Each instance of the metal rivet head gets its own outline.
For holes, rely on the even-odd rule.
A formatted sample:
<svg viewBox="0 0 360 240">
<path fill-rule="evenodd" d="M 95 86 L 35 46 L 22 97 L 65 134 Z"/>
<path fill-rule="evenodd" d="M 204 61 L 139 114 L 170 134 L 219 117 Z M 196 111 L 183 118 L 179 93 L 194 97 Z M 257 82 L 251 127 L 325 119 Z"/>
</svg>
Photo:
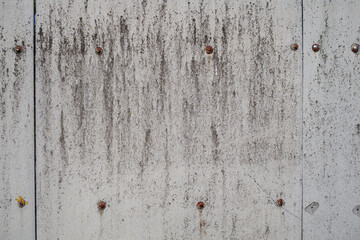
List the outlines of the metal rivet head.
<svg viewBox="0 0 360 240">
<path fill-rule="evenodd" d="M 351 48 L 352 52 L 357 53 L 359 50 L 359 45 L 357 44 L 353 44 Z"/>
<path fill-rule="evenodd" d="M 198 202 L 196 205 L 197 209 L 202 210 L 204 207 L 204 202 Z"/>
<path fill-rule="evenodd" d="M 284 201 L 282 198 L 279 198 L 277 201 L 277 205 L 281 207 L 282 206 L 283 206 L 285 202 Z"/>
<path fill-rule="evenodd" d="M 292 45 L 291 43 L 291 49 L 295 51 L 298 50 L 299 46 L 297 43 L 293 43 Z"/>
<path fill-rule="evenodd" d="M 206 46 L 205 48 L 205 52 L 208 54 L 212 54 L 213 52 L 213 47 L 211 46 Z"/>
<path fill-rule="evenodd" d="M 106 207 L 106 203 L 104 201 L 100 201 L 98 204 L 98 209 L 100 210 L 104 210 Z"/>
<path fill-rule="evenodd" d="M 15 47 L 15 52 L 17 53 L 21 53 L 23 51 L 22 46 L 19 45 Z"/>
<path fill-rule="evenodd" d="M 100 47 L 96 47 L 95 51 L 97 55 L 101 55 L 103 53 L 103 49 Z"/>
<path fill-rule="evenodd" d="M 28 203 L 26 200 L 25 202 L 25 200 L 22 196 L 18 196 L 18 198 L 16 198 L 17 202 L 18 202 L 18 206 L 21 208 L 25 207 Z"/>
<path fill-rule="evenodd" d="M 317 44 L 313 44 L 312 49 L 314 52 L 318 52 L 320 50 L 320 46 Z"/>
</svg>

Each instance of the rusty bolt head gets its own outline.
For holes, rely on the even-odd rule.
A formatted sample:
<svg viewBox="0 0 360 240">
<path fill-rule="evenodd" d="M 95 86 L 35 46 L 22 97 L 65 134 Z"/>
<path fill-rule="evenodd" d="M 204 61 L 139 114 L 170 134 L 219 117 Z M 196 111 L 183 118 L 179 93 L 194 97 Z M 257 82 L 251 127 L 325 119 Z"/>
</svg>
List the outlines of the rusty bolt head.
<svg viewBox="0 0 360 240">
<path fill-rule="evenodd" d="M 18 206 L 21 208 L 25 207 L 28 203 L 26 200 L 25 202 L 25 200 L 22 196 L 18 196 L 18 198 L 16 198 L 17 202 L 18 202 Z"/>
<path fill-rule="evenodd" d="M 21 208 L 25 207 L 26 206 L 26 202 L 18 202 L 18 206 Z"/>
<path fill-rule="evenodd" d="M 104 210 L 106 207 L 106 203 L 104 201 L 100 201 L 98 204 L 98 209 L 100 210 Z"/>
<path fill-rule="evenodd" d="M 353 44 L 351 48 L 352 52 L 357 53 L 359 50 L 359 45 L 357 44 Z"/>
<path fill-rule="evenodd" d="M 317 44 L 313 44 L 312 49 L 314 52 L 318 52 L 320 50 L 320 46 Z"/>
<path fill-rule="evenodd" d="M 213 52 L 213 47 L 211 46 L 207 46 L 206 45 L 205 50 L 207 54 L 212 54 Z"/>
<path fill-rule="evenodd" d="M 297 43 L 293 43 L 292 45 L 291 43 L 291 49 L 295 51 L 298 50 L 299 46 Z"/>
<path fill-rule="evenodd" d="M 15 52 L 17 53 L 21 53 L 23 49 L 22 50 L 22 46 L 19 45 L 15 47 Z"/>
<path fill-rule="evenodd" d="M 101 55 L 103 53 L 103 49 L 100 47 L 96 47 L 95 51 L 97 55 Z"/>
<path fill-rule="evenodd" d="M 196 204 L 197 209 L 202 210 L 204 207 L 204 202 L 201 202 L 201 201 Z"/>
<path fill-rule="evenodd" d="M 281 207 L 282 206 L 283 206 L 285 202 L 284 201 L 282 198 L 279 198 L 277 201 L 277 205 Z"/>
</svg>

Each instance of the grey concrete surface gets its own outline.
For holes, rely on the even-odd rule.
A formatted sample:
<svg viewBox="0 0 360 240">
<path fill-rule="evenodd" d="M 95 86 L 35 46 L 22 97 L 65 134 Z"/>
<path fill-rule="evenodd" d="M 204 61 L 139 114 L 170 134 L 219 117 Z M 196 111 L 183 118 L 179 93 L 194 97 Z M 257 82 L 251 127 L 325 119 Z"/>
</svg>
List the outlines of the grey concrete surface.
<svg viewBox="0 0 360 240">
<path fill-rule="evenodd" d="M 289 46 L 294 42 L 301 44 L 301 1 L 124 1 L 62 1 L 38 1 L 37 49 L 38 53 L 37 75 L 38 213 L 39 239 L 274 239 L 300 239 L 301 219 L 301 51 L 292 51 Z M 102 199 L 108 205 L 102 213 L 97 210 L 97 203 Z M 208 45 L 214 46 L 214 53 L 208 56 L 203 49 Z M 204 201 L 205 207 L 200 213 L 196 207 L 198 201 Z M 103 47 L 103 54 L 99 56 L 94 53 L 97 46 Z M 286 204 L 279 208 L 276 203 L 278 198 L 283 198 Z"/>
<path fill-rule="evenodd" d="M 355 207 L 360 204 L 360 130 L 360 68 L 359 53 L 355 54 L 351 51 L 352 44 L 359 43 L 360 31 L 360 1 L 341 0 L 329 1 L 330 0 L 312 1 L 306 0 L 304 7 L 304 158 L 304 207 L 313 202 L 318 202 L 319 206 L 316 212 L 312 215 L 304 211 L 304 239 L 348 239 L 355 240 L 360 239 L 360 218 L 352 212 Z M 320 52 L 314 53 L 310 47 L 317 42 L 320 46 Z"/>
<path fill-rule="evenodd" d="M 0 240 L 34 239 L 35 231 L 35 211 L 34 188 L 34 103 L 33 99 L 34 93 L 34 79 L 33 74 L 34 67 L 33 17 L 33 1 L 29 0 L 19 1 L 12 1 L 8 0 L 0 2 L 0 109 Z M 19 195 L 29 203 L 24 207 L 19 209 L 16 199 Z M 16 53 L 15 49 L 17 45 L 22 46 L 22 53 Z"/>
<path fill-rule="evenodd" d="M 360 79 L 359 54 L 351 51 L 352 44 L 360 42 L 360 1 L 341 0 L 271 0 L 267 1 L 253 0 L 185 1 L 155 0 L 129 1 L 61 0 L 37 1 L 36 58 L 36 79 L 34 79 L 33 1 L 7 1 L 0 2 L 1 78 L 0 147 L 0 239 L 35 239 L 35 195 L 34 166 L 36 166 L 36 194 L 37 240 L 114 239 L 289 239 L 323 240 L 335 239 L 358 240 L 360 235 Z M 16 199 L 20 195 L 30 203 L 19 209 Z M 21 54 L 14 52 L 15 45 L 24 46 Z M 214 52 L 208 55 L 204 48 L 210 44 Z M 100 201 L 107 203 L 104 210 L 97 209 Z M 321 49 L 316 53 L 311 49 L 315 42 Z M 299 46 L 297 52 L 289 48 L 294 42 Z M 96 55 L 95 48 L 102 47 L 102 55 Z M 204 202 L 204 209 L 197 209 L 197 202 Z M 36 165 L 34 159 L 36 131 Z M 36 102 L 34 106 L 34 80 Z"/>
</svg>

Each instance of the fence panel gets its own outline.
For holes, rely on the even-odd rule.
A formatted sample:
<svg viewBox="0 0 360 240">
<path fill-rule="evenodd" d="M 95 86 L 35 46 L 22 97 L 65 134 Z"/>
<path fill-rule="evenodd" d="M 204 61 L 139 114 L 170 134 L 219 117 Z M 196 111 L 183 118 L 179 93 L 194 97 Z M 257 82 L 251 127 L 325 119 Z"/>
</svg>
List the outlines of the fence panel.
<svg viewBox="0 0 360 240">
<path fill-rule="evenodd" d="M 0 226 L 0 239 L 35 239 L 35 211 L 34 188 L 34 79 L 34 56 L 33 52 L 34 48 L 33 1 L 29 0 L 18 1 L 8 0 L 0 2 L 0 40 L 1 44 L 0 63 L 0 104 L 1 108 L 0 113 Z M 19 207 L 16 199 L 25 204 L 23 208 Z"/>
<path fill-rule="evenodd" d="M 38 0 L 37 57 L 37 140 L 38 235 L 40 239 L 300 239 L 301 231 L 301 51 L 294 51 L 289 47 L 294 41 L 301 45 L 301 4 L 300 0 L 276 1 L 155 1 L 96 1 Z M 99 201 L 107 203 L 105 210 L 98 210 Z M 213 46 L 213 52 L 208 54 L 204 50 L 207 45 Z M 280 197 L 286 202 L 281 208 L 276 203 Z M 198 202 L 204 202 L 204 208 L 200 210 L 196 207 Z"/>
<path fill-rule="evenodd" d="M 359 53 L 354 53 L 350 47 L 355 43 L 359 43 L 360 32 L 359 21 L 360 23 L 359 1 L 341 0 L 332 1 L 328 0 L 316 1 L 305 0 L 304 9 L 304 146 L 304 239 L 346 239 L 355 240 L 360 238 L 360 183 L 359 179 L 360 161 L 360 70 Z M 319 44 L 320 50 L 316 53 L 312 49 L 312 44 Z"/>
</svg>

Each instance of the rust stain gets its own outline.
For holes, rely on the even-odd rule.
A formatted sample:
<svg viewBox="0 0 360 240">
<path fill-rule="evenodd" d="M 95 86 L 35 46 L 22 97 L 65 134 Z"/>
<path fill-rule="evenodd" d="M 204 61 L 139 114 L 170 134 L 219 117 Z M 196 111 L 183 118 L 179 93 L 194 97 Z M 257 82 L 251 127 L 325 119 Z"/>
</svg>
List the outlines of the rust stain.
<svg viewBox="0 0 360 240">
<path fill-rule="evenodd" d="M 202 240 L 203 227 L 204 227 L 206 223 L 205 220 L 202 219 L 202 211 L 204 208 L 205 207 L 204 202 L 201 201 L 197 203 L 196 206 L 199 211 L 199 229 L 200 239 Z"/>
</svg>

